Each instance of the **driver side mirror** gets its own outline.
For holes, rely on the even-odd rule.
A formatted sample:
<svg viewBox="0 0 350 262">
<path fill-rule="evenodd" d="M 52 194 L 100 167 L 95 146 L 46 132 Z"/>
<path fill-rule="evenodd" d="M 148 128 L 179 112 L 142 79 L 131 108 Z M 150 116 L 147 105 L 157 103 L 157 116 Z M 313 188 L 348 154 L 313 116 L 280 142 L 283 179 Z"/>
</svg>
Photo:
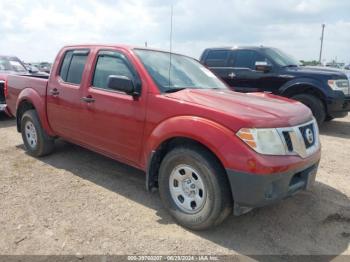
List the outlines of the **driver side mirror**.
<svg viewBox="0 0 350 262">
<path fill-rule="evenodd" d="M 257 61 L 255 64 L 255 70 L 261 72 L 267 73 L 267 72 L 271 71 L 272 67 L 272 66 L 265 61 Z"/>
<path fill-rule="evenodd" d="M 114 75 L 110 75 L 108 78 L 108 80 L 107 84 L 108 88 L 114 90 L 123 92 L 130 95 L 139 95 L 137 94 L 136 94 L 134 85 L 133 81 L 129 78 L 125 76 Z"/>
</svg>

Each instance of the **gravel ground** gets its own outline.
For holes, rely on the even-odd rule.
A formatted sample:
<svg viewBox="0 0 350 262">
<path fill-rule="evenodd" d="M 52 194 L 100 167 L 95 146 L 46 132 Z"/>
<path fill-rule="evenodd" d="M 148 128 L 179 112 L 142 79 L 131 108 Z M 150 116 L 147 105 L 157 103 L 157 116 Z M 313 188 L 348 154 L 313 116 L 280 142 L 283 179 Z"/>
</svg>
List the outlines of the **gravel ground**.
<svg viewBox="0 0 350 262">
<path fill-rule="evenodd" d="M 157 192 L 149 193 L 145 191 L 144 173 L 74 145 L 58 140 L 55 154 L 36 160 L 25 153 L 20 134 L 16 132 L 15 121 L 0 115 L 0 135 L 1 139 L 0 158 L 0 254 L 129 254 L 155 254 L 159 255 L 174 254 L 241 254 L 249 256 L 264 254 L 328 254 L 334 256 L 341 254 L 350 254 L 349 242 L 350 236 L 350 117 L 326 123 L 321 130 L 321 139 L 323 147 L 323 155 L 315 186 L 308 192 L 304 192 L 275 205 L 255 210 L 240 217 L 231 217 L 218 227 L 209 231 L 201 232 L 193 232 L 178 226 L 166 212 L 162 206 Z"/>
</svg>

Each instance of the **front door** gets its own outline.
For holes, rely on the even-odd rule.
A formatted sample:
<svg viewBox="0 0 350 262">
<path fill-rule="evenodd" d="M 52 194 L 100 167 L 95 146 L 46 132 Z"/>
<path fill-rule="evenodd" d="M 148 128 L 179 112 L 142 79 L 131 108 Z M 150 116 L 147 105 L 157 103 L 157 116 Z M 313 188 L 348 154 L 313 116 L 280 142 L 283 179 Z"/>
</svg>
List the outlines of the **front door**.
<svg viewBox="0 0 350 262">
<path fill-rule="evenodd" d="M 100 50 L 97 53 L 92 72 L 91 80 L 84 94 L 85 106 L 82 117 L 84 121 L 83 125 L 84 131 L 89 138 L 89 144 L 98 151 L 119 159 L 133 163 L 137 163 L 140 157 L 142 145 L 145 116 L 146 114 L 145 102 L 146 92 L 141 92 L 141 96 L 137 97 L 121 92 L 109 89 L 108 86 L 108 79 L 109 75 L 125 76 L 133 80 L 135 86 L 141 83 L 139 76 L 127 56 L 120 51 L 114 50 Z"/>
</svg>

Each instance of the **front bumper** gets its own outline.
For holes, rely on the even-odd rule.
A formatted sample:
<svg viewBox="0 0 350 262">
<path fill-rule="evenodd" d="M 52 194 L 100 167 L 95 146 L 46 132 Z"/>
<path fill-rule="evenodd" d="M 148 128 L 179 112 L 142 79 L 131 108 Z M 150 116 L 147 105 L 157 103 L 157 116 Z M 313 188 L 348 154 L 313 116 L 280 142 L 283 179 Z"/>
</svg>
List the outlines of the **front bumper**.
<svg viewBox="0 0 350 262">
<path fill-rule="evenodd" d="M 343 117 L 347 116 L 347 115 L 350 110 L 350 96 L 346 96 L 341 92 L 340 92 L 333 98 L 328 100 L 327 103 L 328 115 L 335 118 L 339 117 Z"/>
<path fill-rule="evenodd" d="M 0 104 L 0 112 L 7 112 L 7 105 L 5 104 Z"/>
<path fill-rule="evenodd" d="M 245 213 L 253 208 L 268 205 L 291 196 L 297 192 L 303 190 L 307 190 L 314 183 L 318 167 L 319 161 L 317 162 L 305 167 L 295 170 L 276 174 L 262 175 L 258 175 L 233 171 L 235 170 L 226 169 L 230 184 L 234 201 L 234 215 L 240 215 Z"/>
</svg>

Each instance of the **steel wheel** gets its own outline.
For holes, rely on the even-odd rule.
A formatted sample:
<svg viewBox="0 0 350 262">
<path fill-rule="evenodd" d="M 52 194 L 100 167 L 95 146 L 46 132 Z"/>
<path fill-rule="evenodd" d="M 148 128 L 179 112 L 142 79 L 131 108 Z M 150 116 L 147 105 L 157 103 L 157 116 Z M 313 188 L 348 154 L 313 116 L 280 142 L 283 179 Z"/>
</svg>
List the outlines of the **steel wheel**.
<svg viewBox="0 0 350 262">
<path fill-rule="evenodd" d="M 188 165 L 179 165 L 174 168 L 170 175 L 169 182 L 170 193 L 172 198 L 178 207 L 183 211 L 191 214 L 196 213 L 200 211 L 204 205 L 206 201 L 207 192 L 200 174 L 195 169 Z"/>
<path fill-rule="evenodd" d="M 34 149 L 37 145 L 37 133 L 36 129 L 34 125 L 31 121 L 27 121 L 25 125 L 25 133 L 26 139 L 30 147 Z"/>
</svg>

